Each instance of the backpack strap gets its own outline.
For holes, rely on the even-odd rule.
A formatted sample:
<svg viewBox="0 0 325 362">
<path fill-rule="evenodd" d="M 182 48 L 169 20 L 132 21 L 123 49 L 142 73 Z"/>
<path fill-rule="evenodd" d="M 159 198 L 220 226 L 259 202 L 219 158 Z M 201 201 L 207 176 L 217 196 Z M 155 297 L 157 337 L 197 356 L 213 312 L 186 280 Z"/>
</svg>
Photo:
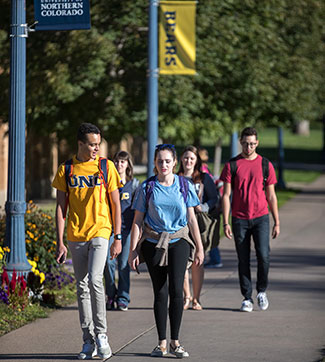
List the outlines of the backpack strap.
<svg viewBox="0 0 325 362">
<path fill-rule="evenodd" d="M 179 176 L 180 189 L 184 199 L 185 205 L 187 202 L 188 193 L 189 187 L 189 183 L 187 179 L 183 176 Z"/>
<path fill-rule="evenodd" d="M 263 182 L 263 190 L 265 190 L 265 188 L 266 182 L 269 176 L 269 162 L 270 162 L 267 158 L 263 157 L 262 158 L 262 162 Z M 236 157 L 230 159 L 229 164 L 230 162 L 231 181 L 231 185 L 233 190 L 234 184 L 234 178 L 236 174 L 237 170 L 237 166 Z"/>
<path fill-rule="evenodd" d="M 262 163 L 263 179 L 263 190 L 265 190 L 265 188 L 266 182 L 269 176 L 269 162 L 270 162 L 267 158 L 263 157 L 262 158 Z"/>
<path fill-rule="evenodd" d="M 148 180 L 147 178 L 145 190 L 146 196 L 146 209 L 148 209 L 149 200 L 153 192 L 153 190 L 157 177 L 155 176 L 151 176 Z"/>
<path fill-rule="evenodd" d="M 139 180 L 137 178 L 133 178 L 132 181 L 132 185 L 131 183 L 132 189 L 132 194 L 134 193 L 139 185 Z"/>
<path fill-rule="evenodd" d="M 146 182 L 145 192 L 146 194 L 146 209 L 148 209 L 149 200 L 153 192 L 153 189 L 155 185 L 157 178 L 156 176 L 151 176 Z M 186 204 L 188 195 L 189 187 L 189 183 L 187 179 L 183 176 L 179 176 L 180 190 L 184 199 L 185 204 Z"/>
<path fill-rule="evenodd" d="M 65 205 L 63 213 L 63 217 L 65 221 L 66 217 L 69 201 L 69 181 L 73 174 L 73 159 L 68 159 L 70 160 L 65 161 L 64 166 L 65 173 L 65 177 L 67 189 L 67 191 Z"/>
<path fill-rule="evenodd" d="M 107 188 L 108 172 L 108 160 L 107 158 L 99 157 L 99 164 L 100 178 L 101 176 L 104 183 L 106 189 Z"/>
<path fill-rule="evenodd" d="M 99 157 L 98 165 L 99 167 L 99 177 L 101 181 L 100 186 L 100 203 L 101 201 L 101 197 L 102 185 L 103 183 L 106 191 L 107 189 L 108 171 L 108 162 L 107 158 Z"/>
<path fill-rule="evenodd" d="M 229 160 L 231 176 L 231 184 L 232 190 L 234 187 L 234 178 L 236 174 L 238 166 L 237 168 L 237 157 L 238 156 L 234 157 Z"/>
</svg>

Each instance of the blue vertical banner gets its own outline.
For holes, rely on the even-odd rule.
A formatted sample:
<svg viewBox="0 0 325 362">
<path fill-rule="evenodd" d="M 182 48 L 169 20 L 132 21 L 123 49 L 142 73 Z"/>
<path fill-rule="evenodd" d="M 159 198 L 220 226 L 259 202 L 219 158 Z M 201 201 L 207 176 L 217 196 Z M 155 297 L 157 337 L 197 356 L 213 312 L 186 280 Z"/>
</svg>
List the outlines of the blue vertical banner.
<svg viewBox="0 0 325 362">
<path fill-rule="evenodd" d="M 34 12 L 36 24 L 35 27 L 35 31 L 44 30 L 73 30 L 90 29 L 90 9 L 89 0 L 34 0 Z"/>
</svg>

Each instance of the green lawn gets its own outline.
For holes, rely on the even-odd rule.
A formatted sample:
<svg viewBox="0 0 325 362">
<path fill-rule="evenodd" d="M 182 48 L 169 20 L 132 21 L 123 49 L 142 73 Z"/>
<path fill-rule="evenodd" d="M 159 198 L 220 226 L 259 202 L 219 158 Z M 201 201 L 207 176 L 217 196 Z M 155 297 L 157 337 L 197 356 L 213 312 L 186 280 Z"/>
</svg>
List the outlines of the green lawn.
<svg viewBox="0 0 325 362">
<path fill-rule="evenodd" d="M 283 129 L 283 140 L 285 148 L 295 148 L 308 149 L 321 150 L 323 143 L 323 139 L 322 130 L 318 129 L 311 129 L 309 136 L 298 135 L 287 129 Z M 269 128 L 258 131 L 258 135 L 260 142 L 260 147 L 269 147 L 273 148 L 278 146 L 278 133 L 277 128 Z M 214 146 L 214 140 L 209 139 L 205 138 L 202 142 L 205 146 Z M 230 142 L 230 136 L 223 137 L 223 146 L 229 146 Z M 237 135 L 240 136 L 240 134 Z"/>
<path fill-rule="evenodd" d="M 323 143 L 323 134 L 321 130 L 312 129 L 309 136 L 304 136 L 295 134 L 289 130 L 284 129 L 283 134 L 284 152 L 285 162 L 296 163 L 323 164 L 323 158 L 322 151 Z M 277 161 L 278 157 L 278 134 L 276 128 L 271 128 L 267 129 L 264 129 L 259 132 L 259 136 L 260 144 L 258 148 L 258 152 L 272 161 Z M 222 161 L 224 162 L 230 158 L 230 147 L 229 149 L 230 136 L 223 137 L 222 154 Z M 208 150 L 211 160 L 214 154 L 214 144 L 215 140 L 205 139 L 202 142 L 202 147 L 204 147 Z M 180 146 L 176 148 L 179 153 L 184 147 Z"/>
</svg>

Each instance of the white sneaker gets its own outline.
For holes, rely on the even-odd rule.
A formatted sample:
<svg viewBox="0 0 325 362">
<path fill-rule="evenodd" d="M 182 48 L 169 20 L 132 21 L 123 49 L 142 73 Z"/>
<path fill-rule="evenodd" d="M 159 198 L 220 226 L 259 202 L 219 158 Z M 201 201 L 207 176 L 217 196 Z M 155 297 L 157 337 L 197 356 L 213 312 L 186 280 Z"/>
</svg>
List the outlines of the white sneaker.
<svg viewBox="0 0 325 362">
<path fill-rule="evenodd" d="M 189 353 L 185 350 L 183 346 L 179 345 L 174 347 L 170 344 L 170 353 L 174 355 L 178 358 L 185 358 L 189 357 Z"/>
<path fill-rule="evenodd" d="M 257 296 L 257 300 L 259 308 L 263 311 L 267 309 L 268 309 L 269 304 L 266 293 L 264 292 L 259 292 Z"/>
<path fill-rule="evenodd" d="M 92 342 L 87 340 L 83 345 L 82 350 L 79 354 L 78 357 L 79 360 L 86 360 L 91 359 L 95 356 L 97 355 L 97 349 L 96 344 Z"/>
<path fill-rule="evenodd" d="M 243 300 L 241 306 L 240 311 L 245 312 L 252 312 L 253 310 L 253 303 L 249 300 Z"/>
<path fill-rule="evenodd" d="M 97 354 L 100 358 L 105 359 L 107 359 L 112 356 L 112 353 L 111 348 L 108 342 L 108 339 L 106 334 L 98 334 L 96 339 L 97 345 Z"/>
</svg>

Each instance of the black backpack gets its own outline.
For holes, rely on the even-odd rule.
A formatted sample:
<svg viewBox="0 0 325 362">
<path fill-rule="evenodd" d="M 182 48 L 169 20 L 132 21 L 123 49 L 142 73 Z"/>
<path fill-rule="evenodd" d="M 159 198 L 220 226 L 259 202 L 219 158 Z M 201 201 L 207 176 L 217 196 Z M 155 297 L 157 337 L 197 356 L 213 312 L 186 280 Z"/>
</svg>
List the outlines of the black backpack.
<svg viewBox="0 0 325 362">
<path fill-rule="evenodd" d="M 263 182 L 263 190 L 265 190 L 265 185 L 267 180 L 269 176 L 269 162 L 270 162 L 267 158 L 263 157 L 262 158 L 262 162 Z M 237 170 L 237 156 L 229 160 L 230 165 L 231 177 L 231 182 L 232 190 L 234 187 L 234 178 L 236 174 Z"/>
</svg>

